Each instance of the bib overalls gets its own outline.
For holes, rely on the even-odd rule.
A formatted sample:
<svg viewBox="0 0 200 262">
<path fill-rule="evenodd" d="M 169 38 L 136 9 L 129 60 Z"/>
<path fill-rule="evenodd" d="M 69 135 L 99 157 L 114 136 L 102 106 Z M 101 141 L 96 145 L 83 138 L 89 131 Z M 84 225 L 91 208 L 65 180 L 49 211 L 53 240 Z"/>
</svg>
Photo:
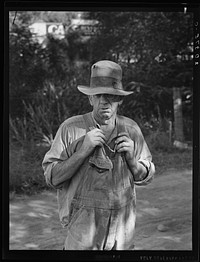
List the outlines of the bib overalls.
<svg viewBox="0 0 200 262">
<path fill-rule="evenodd" d="M 135 227 L 136 205 L 135 187 L 134 186 L 133 176 L 127 165 L 126 161 L 123 154 L 110 151 L 108 148 L 114 149 L 116 135 L 108 143 L 108 147 L 96 147 L 96 148 L 92 156 L 90 156 L 84 164 L 85 171 L 78 185 L 71 204 L 69 223 L 67 227 L 67 235 L 64 247 L 65 250 L 110 250 L 114 249 L 119 250 L 129 250 L 134 249 L 133 239 Z M 118 121 L 116 125 L 117 130 L 116 134 L 124 131 L 124 125 Z M 88 127 L 88 132 L 90 129 L 91 123 L 87 122 L 89 118 L 84 118 Z"/>
</svg>

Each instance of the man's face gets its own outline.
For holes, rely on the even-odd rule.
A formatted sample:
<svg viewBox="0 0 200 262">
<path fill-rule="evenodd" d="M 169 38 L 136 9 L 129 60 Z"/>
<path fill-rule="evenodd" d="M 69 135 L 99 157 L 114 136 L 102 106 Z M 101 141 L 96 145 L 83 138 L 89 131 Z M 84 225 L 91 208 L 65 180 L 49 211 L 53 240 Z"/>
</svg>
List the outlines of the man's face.
<svg viewBox="0 0 200 262">
<path fill-rule="evenodd" d="M 105 94 L 99 94 L 97 95 L 89 96 L 90 103 L 93 107 L 93 111 L 95 118 L 101 121 L 109 120 L 111 117 L 116 115 L 118 106 L 122 103 L 122 98 L 121 96 Z"/>
</svg>

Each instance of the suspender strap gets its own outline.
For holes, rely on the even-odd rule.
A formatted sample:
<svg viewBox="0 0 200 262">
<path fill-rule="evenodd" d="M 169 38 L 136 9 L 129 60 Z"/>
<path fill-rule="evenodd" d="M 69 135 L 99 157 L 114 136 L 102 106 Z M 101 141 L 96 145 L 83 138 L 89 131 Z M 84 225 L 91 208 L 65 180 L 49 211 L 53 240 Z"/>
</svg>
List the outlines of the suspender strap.
<svg viewBox="0 0 200 262">
<path fill-rule="evenodd" d="M 87 132 L 88 132 L 93 128 L 95 127 L 95 124 L 94 124 L 90 114 L 92 113 L 87 113 L 83 115 L 84 121 L 85 119 L 86 127 Z"/>
<path fill-rule="evenodd" d="M 124 121 L 122 120 L 124 119 L 119 116 L 117 116 L 117 127 L 118 133 L 126 132 L 125 125 Z"/>
</svg>

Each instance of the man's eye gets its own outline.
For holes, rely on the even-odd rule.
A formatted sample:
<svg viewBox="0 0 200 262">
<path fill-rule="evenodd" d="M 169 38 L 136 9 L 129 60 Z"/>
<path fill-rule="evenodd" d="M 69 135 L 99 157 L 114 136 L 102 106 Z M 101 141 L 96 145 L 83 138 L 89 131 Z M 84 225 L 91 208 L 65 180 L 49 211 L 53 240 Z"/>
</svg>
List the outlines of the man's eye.
<svg viewBox="0 0 200 262">
<path fill-rule="evenodd" d="M 111 95 L 109 99 L 113 101 L 120 101 L 120 97 L 116 95 Z"/>
</svg>

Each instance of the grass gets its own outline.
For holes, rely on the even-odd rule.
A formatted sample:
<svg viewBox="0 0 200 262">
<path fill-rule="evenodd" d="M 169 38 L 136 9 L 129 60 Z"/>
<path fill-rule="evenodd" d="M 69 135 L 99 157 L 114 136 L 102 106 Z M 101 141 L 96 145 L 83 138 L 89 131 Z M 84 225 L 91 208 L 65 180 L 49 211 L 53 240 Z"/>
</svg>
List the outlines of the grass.
<svg viewBox="0 0 200 262">
<path fill-rule="evenodd" d="M 22 147 L 13 144 L 10 145 L 9 158 L 9 189 L 12 196 L 15 193 L 22 194 L 26 194 L 30 195 L 41 191 L 48 188 L 45 181 L 41 164 L 44 156 L 47 149 L 45 148 L 39 147 L 33 144 L 25 145 L 27 146 Z"/>
<path fill-rule="evenodd" d="M 180 169 L 178 170 L 187 169 L 192 169 L 192 151 L 191 149 L 183 150 L 178 149 L 174 149 L 174 151 L 170 152 L 152 152 L 153 160 L 154 163 L 156 168 L 156 173 L 158 174 L 162 174 L 165 170 L 173 168 L 174 169 Z"/>
<path fill-rule="evenodd" d="M 161 132 L 157 131 L 151 133 L 146 137 L 146 141 L 148 145 L 152 155 L 153 161 L 155 165 L 156 168 L 156 172 L 160 174 L 167 169 L 175 168 L 176 169 L 191 169 L 192 167 L 192 147 L 190 147 L 186 149 L 175 148 L 169 140 L 168 134 L 165 132 Z"/>
</svg>

